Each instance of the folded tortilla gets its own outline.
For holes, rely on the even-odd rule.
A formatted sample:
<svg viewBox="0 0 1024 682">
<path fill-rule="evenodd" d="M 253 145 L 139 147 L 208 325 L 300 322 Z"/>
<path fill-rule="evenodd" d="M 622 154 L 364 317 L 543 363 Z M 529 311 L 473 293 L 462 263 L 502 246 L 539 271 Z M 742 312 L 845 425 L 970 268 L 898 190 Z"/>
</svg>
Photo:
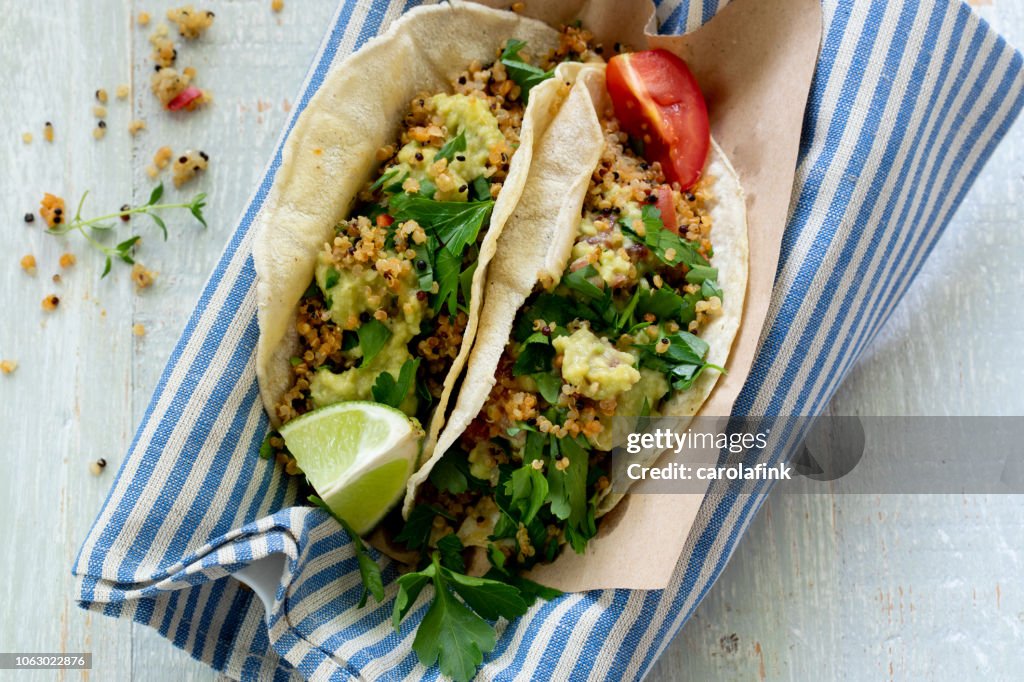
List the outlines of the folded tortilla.
<svg viewBox="0 0 1024 682">
<path fill-rule="evenodd" d="M 414 9 L 393 23 L 390 29 L 332 68 L 290 132 L 272 188 L 255 220 L 253 247 L 260 335 L 256 352 L 256 369 L 262 400 L 274 426 L 280 425 L 275 408 L 292 383 L 290 360 L 300 345 L 295 326 L 297 305 L 313 278 L 319 250 L 333 238 L 335 227 L 348 217 L 358 193 L 377 170 L 376 150 L 396 140 L 410 100 L 420 92 L 448 92 L 450 82 L 472 62 L 490 63 L 508 38 L 524 39 L 537 54 L 557 46 L 558 32 L 539 21 L 469 3 L 453 3 Z M 561 82 L 551 79 L 533 89 L 521 124 L 519 148 L 511 159 L 508 174 L 494 206 L 472 282 L 468 321 L 460 350 L 444 382 L 443 394 L 427 428 L 424 457 L 429 457 L 442 427 L 445 407 L 470 350 L 479 319 L 485 277 L 501 231 L 520 198 L 540 135 L 569 90 Z"/>
<path fill-rule="evenodd" d="M 581 209 L 604 143 L 599 113 L 610 109 L 605 87 L 603 63 L 578 66 L 572 91 L 545 133 L 529 171 L 523 196 L 497 242 L 497 253 L 489 267 L 489 275 L 484 297 L 486 301 L 459 395 L 431 460 L 409 480 L 404 512 L 411 510 L 419 486 L 427 479 L 431 469 L 478 415 L 496 382 L 498 363 L 510 338 L 515 317 L 538 283 L 547 279 L 559 281 L 567 265 L 581 220 Z M 719 270 L 718 282 L 723 292 L 722 310 L 699 334 L 710 346 L 706 362 L 727 368 L 729 353 L 740 325 L 748 276 L 748 247 L 745 197 L 737 175 L 719 146 L 713 141 L 704 171 L 715 196 L 708 208 L 712 219 L 713 265 Z M 708 367 L 688 390 L 669 392 L 658 412 L 666 417 L 693 418 L 712 392 L 721 372 Z M 607 513 L 623 496 L 613 493 L 602 500 L 597 513 Z M 646 465 L 661 453 L 645 453 Z"/>
</svg>

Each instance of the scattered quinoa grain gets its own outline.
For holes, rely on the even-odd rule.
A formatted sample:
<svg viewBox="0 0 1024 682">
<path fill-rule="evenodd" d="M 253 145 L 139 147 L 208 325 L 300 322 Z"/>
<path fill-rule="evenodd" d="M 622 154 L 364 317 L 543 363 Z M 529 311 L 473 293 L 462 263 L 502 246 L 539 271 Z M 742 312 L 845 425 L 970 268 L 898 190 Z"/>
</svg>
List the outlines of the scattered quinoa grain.
<svg viewBox="0 0 1024 682">
<path fill-rule="evenodd" d="M 0 362 L 0 370 L 4 375 L 8 375 L 12 373 L 16 370 L 18 366 L 18 362 L 11 360 L 5 359 Z"/>
<path fill-rule="evenodd" d="M 99 105 L 95 105 L 92 110 L 94 117 L 102 119 L 107 116 L 107 110 L 105 106 Z"/>
<path fill-rule="evenodd" d="M 57 284 L 61 284 L 62 279 L 61 274 L 57 273 L 53 275 L 51 279 L 52 279 L 53 283 Z"/>
<path fill-rule="evenodd" d="M 76 256 L 72 253 L 68 252 L 63 254 L 62 254 L 59 260 L 59 264 L 61 268 L 66 269 L 71 267 L 76 264 L 77 260 Z"/>
<path fill-rule="evenodd" d="M 53 126 L 51 122 L 47 121 L 44 125 L 43 135 L 45 140 L 50 143 L 52 143 L 54 139 L 54 130 Z"/>
<path fill-rule="evenodd" d="M 105 124 L 103 124 L 103 120 L 99 123 L 104 125 L 97 125 L 97 127 L 93 129 L 92 136 L 97 140 L 104 139 L 106 132 Z"/>
<path fill-rule="evenodd" d="M 90 463 L 90 470 L 92 474 L 97 476 L 101 474 L 105 468 L 107 463 L 104 457 Z"/>
<path fill-rule="evenodd" d="M 208 167 L 209 156 L 201 151 L 189 150 L 176 159 L 173 168 L 173 180 L 175 187 L 180 187 L 194 179 L 197 175 Z"/>
<path fill-rule="evenodd" d="M 148 165 L 145 170 L 148 177 L 152 178 L 156 178 L 159 173 L 159 171 L 156 166 L 152 165 Z"/>
<path fill-rule="evenodd" d="M 34 255 L 29 254 L 22 257 L 20 261 L 20 265 L 25 272 L 31 275 L 35 275 L 37 270 L 37 264 Z"/>
<path fill-rule="evenodd" d="M 284 0 L 272 0 L 271 4 L 271 8 L 273 12 L 278 12 L 278 13 L 282 11 L 284 7 Z"/>
<path fill-rule="evenodd" d="M 138 290 L 142 290 L 148 288 L 154 283 L 155 277 L 155 273 L 146 269 L 141 263 L 135 263 L 132 268 L 131 273 L 131 277 Z"/>
<path fill-rule="evenodd" d="M 117 86 L 115 92 L 115 96 L 119 99 L 123 99 L 127 98 L 130 93 L 130 87 L 126 84 L 121 84 Z"/>
<path fill-rule="evenodd" d="M 140 323 L 137 323 L 133 325 L 132 329 L 134 336 L 139 337 L 145 335 L 146 331 L 144 325 Z"/>
<path fill-rule="evenodd" d="M 29 132 L 24 132 L 22 135 L 22 139 L 23 143 L 28 144 L 30 144 L 33 140 L 33 135 Z"/>
<path fill-rule="evenodd" d="M 44 298 L 41 304 L 43 310 L 48 312 L 52 312 L 56 310 L 60 302 L 59 297 L 54 294 L 50 294 Z"/>
<path fill-rule="evenodd" d="M 137 21 L 138 25 L 144 27 L 150 25 L 151 17 L 149 13 L 145 11 L 141 11 L 137 16 Z"/>
<path fill-rule="evenodd" d="M 155 152 L 153 159 L 153 164 L 158 170 L 162 170 L 167 167 L 170 162 L 173 155 L 172 149 L 168 146 L 162 146 Z"/>
<path fill-rule="evenodd" d="M 63 214 L 65 207 L 64 199 L 50 193 L 46 193 L 40 203 L 40 216 L 46 221 L 47 225 L 51 228 L 62 223 L 63 219 Z"/>
<path fill-rule="evenodd" d="M 146 129 L 146 122 L 142 119 L 135 119 L 129 123 L 128 129 L 129 133 L 133 136 L 137 135 L 141 131 Z"/>
<path fill-rule="evenodd" d="M 187 39 L 195 39 L 202 35 L 213 23 L 215 16 L 213 11 L 197 10 L 191 4 L 181 7 L 168 10 L 166 15 L 169 20 L 177 25 L 180 35 Z"/>
<path fill-rule="evenodd" d="M 514 2 L 511 6 L 511 10 L 516 13 L 522 13 L 525 8 L 525 2 Z"/>
<path fill-rule="evenodd" d="M 30 212 L 27 212 L 24 216 L 24 222 L 30 224 L 34 222 L 35 218 L 34 214 Z"/>
<path fill-rule="evenodd" d="M 105 104 L 108 100 L 108 94 L 106 90 L 102 88 L 96 90 L 95 96 L 98 101 Z"/>
</svg>

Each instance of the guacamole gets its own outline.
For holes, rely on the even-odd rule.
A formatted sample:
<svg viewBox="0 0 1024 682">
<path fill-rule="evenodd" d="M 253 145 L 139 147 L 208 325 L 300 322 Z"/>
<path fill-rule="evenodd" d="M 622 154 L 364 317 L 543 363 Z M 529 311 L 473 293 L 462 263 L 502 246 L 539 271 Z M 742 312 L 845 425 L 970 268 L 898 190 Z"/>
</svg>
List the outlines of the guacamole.
<svg viewBox="0 0 1024 682">
<path fill-rule="evenodd" d="M 570 335 L 557 338 L 553 342 L 554 349 L 564 355 L 561 370 L 562 378 L 585 396 L 597 400 L 612 399 L 627 391 L 640 380 L 641 374 L 634 366 L 636 359 L 632 354 L 618 350 L 605 339 L 597 337 L 588 328 L 581 328 Z"/>
<path fill-rule="evenodd" d="M 439 94 L 430 98 L 434 111 L 442 117 L 452 143 L 451 156 L 443 161 L 435 159 L 442 150 L 414 140 L 403 146 L 397 154 L 397 178 L 409 178 L 422 185 L 428 182 L 436 186 L 435 199 L 441 201 L 467 201 L 469 194 L 469 186 L 474 179 L 485 176 L 492 149 L 504 144 L 504 137 L 485 99 L 461 94 Z"/>
</svg>

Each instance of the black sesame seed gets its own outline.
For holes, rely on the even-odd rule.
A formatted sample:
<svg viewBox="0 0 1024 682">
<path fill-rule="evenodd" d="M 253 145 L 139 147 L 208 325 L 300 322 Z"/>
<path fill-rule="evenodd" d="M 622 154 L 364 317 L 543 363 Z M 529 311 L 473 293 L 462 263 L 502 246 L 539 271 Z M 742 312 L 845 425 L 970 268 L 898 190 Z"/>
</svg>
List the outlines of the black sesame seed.
<svg viewBox="0 0 1024 682">
<path fill-rule="evenodd" d="M 646 202 L 650 204 L 654 204 L 658 202 L 658 198 L 655 194 L 651 194 L 646 197 Z"/>
<path fill-rule="evenodd" d="M 35 217 L 33 213 L 26 213 L 24 216 L 24 220 L 26 223 L 30 223 L 34 222 Z"/>
<path fill-rule="evenodd" d="M 178 54 L 176 49 L 173 49 L 171 59 L 175 61 L 178 55 Z"/>
<path fill-rule="evenodd" d="M 200 151 L 199 153 L 200 157 L 204 159 L 205 160 L 209 160 L 209 157 L 204 151 Z"/>
<path fill-rule="evenodd" d="M 188 160 L 187 156 L 182 156 L 178 158 L 179 163 L 184 164 L 188 162 Z"/>
<path fill-rule="evenodd" d="M 416 268 L 421 271 L 425 270 L 427 266 L 427 264 L 425 260 L 420 259 L 416 261 Z"/>
<path fill-rule="evenodd" d="M 604 50 L 603 46 L 599 45 L 594 48 L 594 52 L 597 54 L 603 54 Z"/>
<path fill-rule="evenodd" d="M 99 128 L 104 129 L 108 126 L 104 120 L 100 120 L 97 124 Z"/>
<path fill-rule="evenodd" d="M 459 84 L 464 85 L 466 84 L 467 80 L 465 76 L 460 76 L 458 79 Z"/>
<path fill-rule="evenodd" d="M 50 121 L 46 121 L 44 125 L 47 127 L 52 127 L 52 123 Z"/>
<path fill-rule="evenodd" d="M 104 468 L 107 464 L 106 460 L 104 458 L 100 458 L 96 463 L 100 468 Z"/>
<path fill-rule="evenodd" d="M 463 185 L 458 188 L 459 193 L 463 193 L 467 191 L 468 189 L 468 185 Z"/>
<path fill-rule="evenodd" d="M 155 64 L 154 67 L 155 71 L 158 72 L 163 68 L 160 64 Z"/>
<path fill-rule="evenodd" d="M 649 164 L 646 162 L 642 162 L 639 164 L 641 169 L 645 171 L 649 169 Z"/>
<path fill-rule="evenodd" d="M 418 161 L 423 161 L 424 159 L 424 155 L 420 152 L 416 152 L 415 155 L 415 159 Z"/>
<path fill-rule="evenodd" d="M 62 215 L 63 211 L 63 209 L 61 208 L 58 208 L 54 209 L 54 214 L 58 216 Z"/>
<path fill-rule="evenodd" d="M 620 52 L 622 47 L 621 43 L 619 42 L 615 42 L 613 48 L 615 52 Z"/>
<path fill-rule="evenodd" d="M 193 168 L 194 171 L 200 171 L 201 169 L 199 165 L 195 165 Z"/>
<path fill-rule="evenodd" d="M 121 212 L 126 212 L 131 208 L 129 204 L 124 204 L 120 209 Z M 125 214 L 120 216 L 122 221 L 127 222 L 130 220 L 130 215 Z"/>
<path fill-rule="evenodd" d="M 688 191 L 685 195 L 685 199 L 690 202 L 694 202 L 696 198 L 694 194 Z"/>
<path fill-rule="evenodd" d="M 207 16 L 211 18 L 214 18 L 215 16 L 214 12 L 211 11 L 207 11 Z"/>
<path fill-rule="evenodd" d="M 361 322 L 365 323 L 369 321 L 370 319 L 370 314 L 366 311 L 364 311 L 360 313 L 359 318 Z"/>
<path fill-rule="evenodd" d="M 667 337 L 663 337 L 661 340 L 661 342 L 663 345 L 667 345 L 671 343 Z"/>
<path fill-rule="evenodd" d="M 460 162 L 464 162 L 466 159 L 467 158 L 463 155 L 456 155 L 456 160 Z"/>
<path fill-rule="evenodd" d="M 62 220 L 60 216 L 55 216 L 53 219 L 53 223 L 54 225 L 58 225 L 60 224 Z"/>
</svg>

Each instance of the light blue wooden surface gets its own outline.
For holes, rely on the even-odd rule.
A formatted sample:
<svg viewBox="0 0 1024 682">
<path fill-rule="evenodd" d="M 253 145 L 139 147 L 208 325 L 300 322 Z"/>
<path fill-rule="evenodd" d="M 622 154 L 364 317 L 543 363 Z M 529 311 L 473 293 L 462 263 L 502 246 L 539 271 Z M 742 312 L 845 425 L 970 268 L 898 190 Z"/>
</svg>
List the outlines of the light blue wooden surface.
<svg viewBox="0 0 1024 682">
<path fill-rule="evenodd" d="M 7 246 L 0 260 L 0 359 L 18 360 L 19 370 L 0 379 L 0 427 L 6 438 L 0 531 L 0 650 L 94 652 L 92 679 L 211 680 L 218 677 L 147 628 L 84 613 L 71 603 L 70 562 L 104 496 L 174 341 L 269 153 L 334 3 L 321 0 L 285 0 L 284 13 L 273 14 L 268 0 L 205 3 L 218 14 L 215 26 L 202 42 L 181 46 L 181 63 L 197 66 L 199 83 L 214 90 L 216 101 L 207 112 L 173 116 L 159 111 L 148 91 L 147 32 L 131 23 L 136 11 L 148 10 L 157 22 L 170 3 L 111 0 L 78 3 L 40 0 L 5 3 L 0 16 L 0 66 L 7 94 L 0 102 L 0 224 Z M 1017 496 L 775 496 L 768 501 L 721 578 L 649 678 L 657 680 L 756 679 L 1019 679 L 1024 669 L 1024 598 L 1019 577 L 1024 566 L 1024 506 Z M 1024 284 L 1024 122 L 1016 123 L 887 327 L 830 406 L 836 414 L 1024 414 L 1024 312 L 1019 293 Z M 75 240 L 59 241 L 20 221 L 46 190 L 73 200 L 87 188 L 96 211 L 144 200 L 152 184 L 143 171 L 158 146 L 204 148 L 213 158 L 207 178 L 171 197 L 210 192 L 209 231 L 198 230 L 186 218 L 173 219 L 167 244 L 147 228 L 139 259 L 159 274 L 155 288 L 136 295 L 124 268 L 100 282 L 101 261 Z M 1024 45 L 1024 0 L 996 0 L 977 9 L 1017 44 Z M 91 137 L 95 88 L 114 90 L 119 83 L 133 83 L 131 102 L 108 102 L 108 136 L 98 143 Z M 80 262 L 54 285 L 60 253 L 75 251 Z M 40 262 L 35 278 L 23 273 L 16 262 L 29 252 Z M 63 299 L 56 314 L 42 313 L 39 301 L 51 292 Z M 16 679 L 88 678 L 83 674 L 18 673 Z M 149 129 L 134 139 L 125 132 L 129 119 L 145 118 Z M 88 464 L 99 456 L 111 463 L 103 476 L 90 475 Z M 52 146 L 42 140 L 42 123 L 51 119 L 58 135 Z M 146 326 L 145 337 L 132 336 L 135 323 Z M 30 146 L 20 141 L 23 130 L 35 134 Z"/>
</svg>

